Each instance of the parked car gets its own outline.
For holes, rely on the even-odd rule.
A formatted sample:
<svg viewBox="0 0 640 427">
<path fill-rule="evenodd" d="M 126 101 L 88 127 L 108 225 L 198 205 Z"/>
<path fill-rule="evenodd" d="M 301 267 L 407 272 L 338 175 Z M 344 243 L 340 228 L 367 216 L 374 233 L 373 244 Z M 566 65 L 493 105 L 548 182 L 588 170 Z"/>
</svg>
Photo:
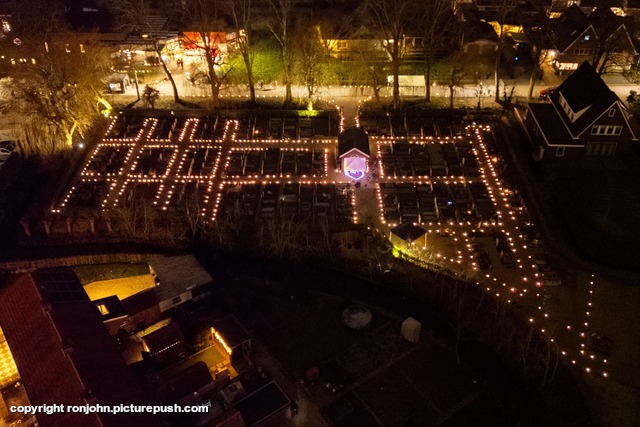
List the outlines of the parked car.
<svg viewBox="0 0 640 427">
<path fill-rule="evenodd" d="M 550 87 L 540 91 L 539 95 L 539 99 L 542 100 L 546 100 L 550 94 L 556 90 L 558 88 L 556 87 Z"/>
</svg>

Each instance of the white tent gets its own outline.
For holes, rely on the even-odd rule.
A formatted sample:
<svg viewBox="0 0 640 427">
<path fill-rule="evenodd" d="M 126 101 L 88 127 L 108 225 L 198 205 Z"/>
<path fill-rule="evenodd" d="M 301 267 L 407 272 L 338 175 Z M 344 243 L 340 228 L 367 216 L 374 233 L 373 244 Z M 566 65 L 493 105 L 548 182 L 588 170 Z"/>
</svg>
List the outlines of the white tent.
<svg viewBox="0 0 640 427">
<path fill-rule="evenodd" d="M 403 321 L 401 328 L 401 334 L 404 338 L 410 342 L 415 343 L 419 342 L 421 333 L 421 324 L 422 323 L 411 317 L 409 317 Z"/>
</svg>

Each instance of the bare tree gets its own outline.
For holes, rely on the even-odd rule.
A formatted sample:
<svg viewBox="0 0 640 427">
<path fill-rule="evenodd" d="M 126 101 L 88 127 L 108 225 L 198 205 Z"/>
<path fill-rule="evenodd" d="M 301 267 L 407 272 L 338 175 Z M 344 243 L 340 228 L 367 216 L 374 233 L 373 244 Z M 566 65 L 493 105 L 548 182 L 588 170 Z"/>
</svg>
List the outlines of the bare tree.
<svg viewBox="0 0 640 427">
<path fill-rule="evenodd" d="M 393 107 L 398 108 L 400 104 L 399 75 L 400 67 L 404 54 L 404 38 L 410 29 L 416 8 L 417 0 L 363 0 L 361 8 L 363 19 L 367 25 L 381 41 L 389 56 L 391 72 L 393 77 Z"/>
<path fill-rule="evenodd" d="M 456 24 L 455 17 L 451 8 L 451 0 L 432 0 L 419 3 L 416 15 L 416 28 L 421 28 L 423 54 L 423 58 L 425 69 L 424 75 L 425 81 L 425 100 L 430 103 L 431 89 L 431 71 L 436 50 L 444 45 L 447 33 L 452 31 L 455 24 Z M 428 25 L 423 24 L 428 22 Z"/>
<path fill-rule="evenodd" d="M 454 101 L 455 89 L 462 86 L 462 81 L 466 78 L 467 74 L 467 68 L 465 67 L 465 63 L 461 60 L 461 56 L 457 56 L 452 63 L 449 70 L 448 75 L 449 99 L 449 105 L 451 110 L 455 109 L 454 108 Z"/>
<path fill-rule="evenodd" d="M 593 64 L 600 76 L 609 72 L 617 72 L 630 68 L 635 58 L 635 48 L 631 40 L 631 35 L 626 26 L 627 25 L 621 24 L 612 31 L 609 32 L 601 31 L 598 37 L 598 48 L 594 55 Z"/>
<path fill-rule="evenodd" d="M 498 23 L 499 28 L 498 43 L 496 50 L 496 55 L 494 59 L 494 71 L 495 93 L 495 101 L 500 102 L 500 87 L 499 72 L 502 52 L 505 42 L 506 36 L 504 27 L 506 22 L 506 18 L 508 14 L 513 8 L 515 5 L 515 0 L 503 0 L 499 10 Z"/>
<path fill-rule="evenodd" d="M 196 47 L 201 52 L 207 66 L 208 82 L 210 86 L 213 105 L 215 108 L 219 103 L 219 98 L 220 88 L 223 83 L 228 70 L 221 72 L 220 55 L 219 45 L 226 43 L 226 35 L 224 31 L 226 24 L 222 18 L 222 12 L 218 7 L 218 3 L 207 0 L 186 0 L 183 4 L 188 24 L 193 31 L 185 32 L 185 41 Z"/>
<path fill-rule="evenodd" d="M 164 72 L 171 84 L 173 92 L 174 102 L 179 104 L 180 98 L 175 81 L 162 54 L 163 43 L 161 31 L 157 29 L 155 25 L 156 19 L 160 13 L 152 8 L 150 0 L 110 0 L 105 2 L 105 5 L 117 16 L 121 24 L 122 30 L 140 34 L 147 42 L 149 46 L 153 49 Z"/>
<path fill-rule="evenodd" d="M 280 47 L 281 60 L 284 68 L 285 92 L 285 103 L 289 105 L 292 101 L 292 79 L 293 73 L 292 66 L 291 43 L 292 23 L 294 7 L 294 0 L 266 0 L 270 6 L 274 17 L 272 21 L 268 22 L 268 27 L 276 39 Z"/>
<path fill-rule="evenodd" d="M 296 43 L 295 55 L 297 59 L 296 63 L 302 80 L 307 90 L 307 105 L 310 110 L 313 108 L 313 100 L 321 84 L 325 83 L 327 72 L 325 65 L 328 58 L 327 51 L 321 40 L 317 27 L 310 25 L 302 25 L 297 32 L 296 39 L 300 42 Z"/>
<path fill-rule="evenodd" d="M 233 43 L 232 49 L 238 52 L 242 57 L 245 67 L 247 75 L 247 81 L 250 94 L 250 100 L 254 105 L 256 102 L 256 96 L 253 66 L 252 29 L 251 0 L 226 0 L 226 11 L 231 17 L 236 39 Z"/>
</svg>

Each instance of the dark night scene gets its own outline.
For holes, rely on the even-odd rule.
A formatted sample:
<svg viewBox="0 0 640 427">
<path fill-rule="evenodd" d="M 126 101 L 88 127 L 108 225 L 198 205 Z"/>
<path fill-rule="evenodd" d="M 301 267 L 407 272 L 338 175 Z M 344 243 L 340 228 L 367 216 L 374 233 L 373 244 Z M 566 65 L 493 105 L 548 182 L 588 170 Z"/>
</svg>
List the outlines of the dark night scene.
<svg viewBox="0 0 640 427">
<path fill-rule="evenodd" d="M 639 0 L 0 0 L 0 427 L 640 427 L 640 12 Z"/>
</svg>

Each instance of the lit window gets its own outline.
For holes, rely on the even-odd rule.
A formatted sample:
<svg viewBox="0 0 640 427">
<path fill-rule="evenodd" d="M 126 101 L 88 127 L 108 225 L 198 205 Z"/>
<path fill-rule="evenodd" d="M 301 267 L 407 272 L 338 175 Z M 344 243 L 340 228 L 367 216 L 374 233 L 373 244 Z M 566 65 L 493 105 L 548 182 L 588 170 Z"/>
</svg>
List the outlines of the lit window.
<svg viewBox="0 0 640 427">
<path fill-rule="evenodd" d="M 65 44 L 65 51 L 68 53 L 72 52 L 71 51 L 69 44 Z"/>
<path fill-rule="evenodd" d="M 589 36 L 588 34 L 584 36 L 584 41 L 589 41 L 590 39 L 590 34 Z"/>
<path fill-rule="evenodd" d="M 101 314 L 104 315 L 108 315 L 110 312 L 108 308 L 105 303 L 101 303 L 96 305 Z"/>
<path fill-rule="evenodd" d="M 84 44 L 80 44 L 79 47 L 81 53 L 85 53 L 85 49 Z"/>
</svg>

